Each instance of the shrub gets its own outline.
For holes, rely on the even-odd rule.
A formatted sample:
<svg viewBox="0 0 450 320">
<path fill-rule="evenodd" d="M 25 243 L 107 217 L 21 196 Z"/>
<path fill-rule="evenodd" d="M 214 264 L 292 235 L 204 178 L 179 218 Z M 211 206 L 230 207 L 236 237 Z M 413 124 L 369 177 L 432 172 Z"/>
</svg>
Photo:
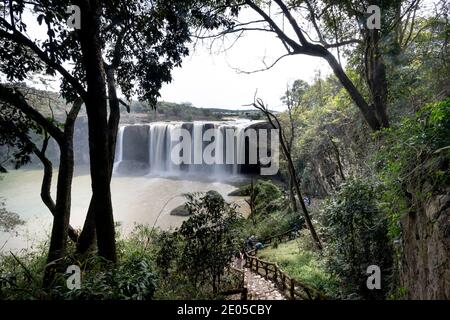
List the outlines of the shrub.
<svg viewBox="0 0 450 320">
<path fill-rule="evenodd" d="M 74 264 L 79 265 L 82 272 L 81 279 L 81 289 L 68 290 L 66 282 L 66 274 L 59 273 L 51 289 L 43 291 L 40 274 L 43 274 L 46 262 L 46 250 L 23 252 L 20 257 L 4 256 L 0 257 L 0 299 L 24 300 L 29 299 L 65 299 L 88 300 L 102 300 L 117 299 L 126 300 L 130 299 L 137 300 L 147 300 L 152 299 L 156 288 L 156 277 L 152 267 L 152 259 L 150 255 L 142 255 L 135 250 L 123 255 L 116 265 L 110 265 L 100 258 L 92 255 L 79 260 L 68 256 L 63 263 L 67 266 Z"/>
<path fill-rule="evenodd" d="M 25 220 L 24 222 L 17 213 L 7 211 L 5 207 L 5 203 L 3 202 L 1 196 L 0 199 L 0 231 L 6 232 L 10 232 L 14 230 L 17 226 L 25 224 Z"/>
<path fill-rule="evenodd" d="M 384 208 L 390 219 L 389 229 L 391 238 L 398 238 L 400 234 L 400 228 L 398 222 L 401 215 L 407 212 L 415 211 L 426 201 L 429 196 L 450 184 L 450 99 L 430 104 L 421 109 L 414 117 L 403 120 L 400 125 L 385 130 L 381 133 L 384 143 L 375 158 L 380 177 L 386 186 L 383 196 Z"/>
<path fill-rule="evenodd" d="M 350 179 L 342 185 L 338 192 L 324 202 L 322 215 L 325 238 L 327 242 L 327 268 L 338 276 L 342 282 L 342 296 L 347 297 L 353 297 L 369 299 L 383 299 L 388 292 L 392 261 L 392 249 L 387 233 L 387 222 L 382 212 L 378 207 L 377 201 L 379 197 L 379 188 L 371 182 L 361 179 Z M 369 265 L 376 265 L 380 267 L 382 275 L 382 290 L 369 290 L 366 285 L 367 277 L 366 271 Z"/>
<path fill-rule="evenodd" d="M 207 283 L 211 285 L 214 293 L 218 291 L 225 268 L 228 264 L 240 245 L 237 240 L 237 235 L 234 231 L 234 227 L 238 219 L 238 215 L 235 206 L 226 203 L 220 194 L 214 191 L 210 191 L 205 194 L 190 194 L 186 195 L 187 199 L 186 206 L 190 214 L 190 218 L 183 223 L 178 232 L 182 236 L 184 241 L 181 256 L 179 263 L 179 271 L 187 275 L 190 280 L 195 286 L 199 283 Z"/>
<path fill-rule="evenodd" d="M 299 250 L 297 240 L 293 240 L 288 242 L 279 244 L 278 248 L 270 247 L 259 252 L 259 258 L 276 263 L 286 274 L 304 284 L 318 290 L 329 297 L 335 297 L 336 295 L 338 284 L 336 277 L 331 273 L 326 270 L 324 258 L 319 253 L 307 250 Z"/>
</svg>

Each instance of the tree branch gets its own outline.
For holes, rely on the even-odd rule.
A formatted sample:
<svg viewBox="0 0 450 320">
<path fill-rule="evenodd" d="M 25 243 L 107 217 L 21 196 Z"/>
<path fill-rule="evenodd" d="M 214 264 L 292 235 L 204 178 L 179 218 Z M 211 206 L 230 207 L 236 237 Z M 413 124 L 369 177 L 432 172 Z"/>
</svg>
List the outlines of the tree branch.
<svg viewBox="0 0 450 320">
<path fill-rule="evenodd" d="M 29 105 L 22 93 L 16 88 L 12 88 L 8 87 L 3 84 L 0 84 L 0 99 L 14 106 L 28 116 L 34 121 L 44 128 L 58 143 L 63 143 L 64 138 L 64 134 L 59 128 L 46 118 L 39 112 Z"/>
<path fill-rule="evenodd" d="M 78 95 L 85 100 L 86 92 L 83 86 L 61 65 L 55 62 L 31 40 L 21 33 L 14 29 L 12 27 L 6 20 L 0 17 L 0 24 L 4 25 L 7 29 L 12 31 L 12 33 L 9 33 L 3 30 L 0 30 L 0 36 L 25 46 L 32 50 L 43 62 L 53 69 L 58 71 L 72 86 L 75 91 L 77 91 Z"/>
<path fill-rule="evenodd" d="M 301 46 L 285 34 L 278 26 L 273 20 L 273 19 L 268 16 L 260 7 L 250 0 L 245 0 L 248 5 L 255 11 L 265 20 L 269 23 L 270 26 L 278 36 L 281 40 L 288 44 L 294 51 L 297 50 L 301 50 Z"/>
<path fill-rule="evenodd" d="M 294 18 L 290 12 L 288 8 L 282 0 L 274 0 L 278 5 L 281 9 L 286 17 L 293 28 L 302 46 L 307 46 L 310 44 L 309 43 L 304 36 L 302 31 Z"/>
</svg>

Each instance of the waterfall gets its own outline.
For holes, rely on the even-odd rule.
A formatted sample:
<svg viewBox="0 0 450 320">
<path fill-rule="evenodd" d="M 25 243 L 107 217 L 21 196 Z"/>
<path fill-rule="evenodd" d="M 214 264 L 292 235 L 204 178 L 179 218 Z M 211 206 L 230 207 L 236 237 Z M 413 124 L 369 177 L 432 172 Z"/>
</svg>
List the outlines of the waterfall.
<svg viewBox="0 0 450 320">
<path fill-rule="evenodd" d="M 117 170 L 117 168 L 122 160 L 123 160 L 123 135 L 125 127 L 126 126 L 120 126 L 118 131 L 117 138 L 115 153 L 114 163 L 113 168 L 113 172 L 114 174 Z"/>
<path fill-rule="evenodd" d="M 152 175 L 173 175 L 186 174 L 224 177 L 241 174 L 242 165 L 246 159 L 246 130 L 252 122 L 237 122 L 233 121 L 225 122 L 209 122 L 196 121 L 192 122 L 157 122 L 146 124 L 127 125 L 119 127 L 116 151 L 116 159 L 113 172 L 117 174 L 118 164 L 122 163 L 120 171 L 127 169 L 129 173 L 135 173 L 134 170 L 145 170 Z M 191 142 L 188 150 L 183 149 L 180 155 L 185 155 L 190 163 L 175 164 L 171 158 L 171 152 L 176 145 L 180 146 L 180 141 L 176 137 L 175 133 L 177 129 L 183 129 L 190 134 Z M 209 129 L 214 129 L 212 137 L 209 131 L 210 141 L 204 141 L 204 134 Z M 206 147 L 208 147 L 208 154 L 212 156 L 212 160 L 204 161 L 203 156 Z M 190 153 L 190 158 L 185 152 Z M 213 142 L 214 148 L 210 147 Z"/>
<path fill-rule="evenodd" d="M 172 141 L 172 137 L 174 133 L 175 130 L 180 129 L 181 129 L 182 125 L 181 123 L 176 123 L 174 124 L 169 124 L 168 127 L 167 142 L 168 146 L 166 159 L 167 163 L 167 167 L 169 172 L 177 174 L 180 172 L 180 165 L 178 165 L 171 161 L 171 151 L 178 142 L 176 141 Z"/>
<path fill-rule="evenodd" d="M 203 160 L 203 123 L 199 122 L 194 122 L 193 129 L 191 147 L 192 145 L 191 152 L 191 164 L 193 164 L 189 167 L 189 171 L 193 172 L 198 171 L 202 169 L 201 167 L 203 163 L 202 158 Z"/>
<path fill-rule="evenodd" d="M 241 125 L 240 125 L 236 128 L 235 132 L 236 144 L 235 142 L 236 147 L 235 156 L 235 160 L 233 166 L 233 174 L 237 175 L 239 172 L 239 168 L 240 164 L 244 164 L 245 162 L 245 127 Z"/>
<path fill-rule="evenodd" d="M 149 126 L 149 138 L 150 142 L 149 145 L 149 157 L 150 171 L 158 173 L 166 171 L 166 159 L 171 157 L 166 157 L 167 155 L 166 151 L 167 147 L 167 124 L 161 123 L 156 123 Z"/>
<path fill-rule="evenodd" d="M 215 129 L 217 129 L 215 139 L 215 144 L 216 142 L 215 148 L 215 157 L 214 174 L 217 175 L 221 175 L 226 173 L 226 167 L 224 158 L 225 138 L 225 126 L 221 125 L 220 125 Z"/>
</svg>

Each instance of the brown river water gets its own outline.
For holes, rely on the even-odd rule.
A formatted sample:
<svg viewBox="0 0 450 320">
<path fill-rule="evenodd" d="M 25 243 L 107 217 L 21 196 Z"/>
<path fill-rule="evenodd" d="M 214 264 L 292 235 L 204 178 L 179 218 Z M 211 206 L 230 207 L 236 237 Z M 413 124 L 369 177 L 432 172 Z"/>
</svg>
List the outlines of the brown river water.
<svg viewBox="0 0 450 320">
<path fill-rule="evenodd" d="M 194 192 L 203 192 L 214 190 L 222 194 L 227 201 L 236 203 L 244 216 L 248 213 L 248 207 L 242 197 L 228 197 L 228 193 L 236 189 L 236 185 L 242 183 L 241 179 L 229 182 L 222 181 L 200 180 L 196 177 L 181 177 L 177 178 L 149 176 L 136 177 L 124 176 L 114 176 L 111 183 L 114 214 L 115 221 L 121 222 L 120 231 L 125 237 L 133 228 L 135 224 L 146 224 L 153 226 L 156 221 L 156 226 L 164 230 L 179 227 L 185 218 L 177 216 L 170 215 L 171 210 L 184 203 L 183 193 Z M 48 238 L 51 228 L 52 216 L 40 199 L 40 190 L 43 171 L 37 170 L 12 170 L 0 180 L 0 199 L 5 202 L 7 210 L 18 214 L 26 223 L 15 231 L 10 233 L 0 232 L 0 252 L 16 251 L 25 248 L 32 249 L 39 243 Z M 85 169 L 77 169 L 73 182 L 72 193 L 72 206 L 70 222 L 74 228 L 81 228 L 83 224 L 91 196 L 90 177 Z M 53 187 L 53 197 L 56 189 Z M 53 186 L 56 184 L 55 176 Z"/>
</svg>

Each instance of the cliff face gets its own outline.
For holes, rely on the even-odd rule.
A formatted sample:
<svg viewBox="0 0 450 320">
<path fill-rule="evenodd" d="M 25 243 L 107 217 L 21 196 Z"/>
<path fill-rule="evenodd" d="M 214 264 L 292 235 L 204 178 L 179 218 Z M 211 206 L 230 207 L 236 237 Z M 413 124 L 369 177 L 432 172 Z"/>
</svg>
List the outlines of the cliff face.
<svg viewBox="0 0 450 320">
<path fill-rule="evenodd" d="M 436 195 L 426 202 L 418 212 L 409 214 L 403 217 L 401 221 L 403 236 L 403 252 L 400 270 L 400 286 L 406 289 L 406 298 L 411 299 L 450 299 L 450 189 L 447 189 L 445 194 Z"/>
</svg>

